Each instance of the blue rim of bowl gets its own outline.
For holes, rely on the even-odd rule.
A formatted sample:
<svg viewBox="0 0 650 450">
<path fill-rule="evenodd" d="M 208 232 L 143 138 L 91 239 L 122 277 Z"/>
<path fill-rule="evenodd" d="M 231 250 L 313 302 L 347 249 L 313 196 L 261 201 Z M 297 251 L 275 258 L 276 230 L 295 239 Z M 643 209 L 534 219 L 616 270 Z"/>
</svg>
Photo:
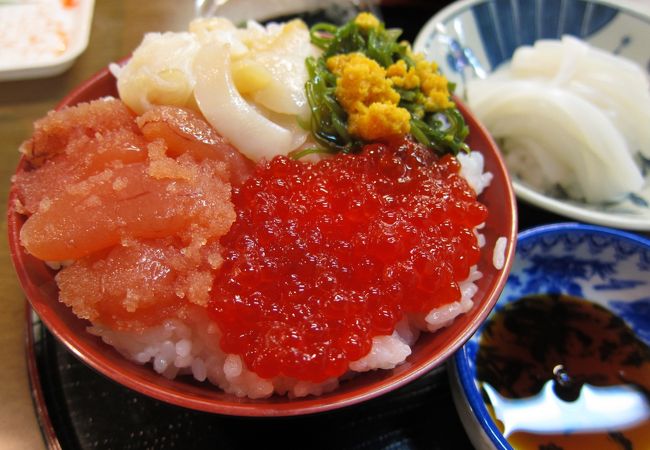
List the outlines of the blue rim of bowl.
<svg viewBox="0 0 650 450">
<path fill-rule="evenodd" d="M 454 355 L 453 364 L 455 364 L 460 384 L 466 396 L 471 411 L 494 446 L 499 449 L 513 450 L 513 448 L 503 436 L 487 410 L 480 391 L 477 386 L 466 362 L 469 357 L 466 344 Z M 619 239 L 626 240 L 638 245 L 650 248 L 650 240 L 639 235 L 629 232 L 602 226 L 570 222 L 564 222 L 534 227 L 519 233 L 517 240 L 517 248 L 526 241 L 547 235 L 574 231 L 608 235 Z"/>
</svg>

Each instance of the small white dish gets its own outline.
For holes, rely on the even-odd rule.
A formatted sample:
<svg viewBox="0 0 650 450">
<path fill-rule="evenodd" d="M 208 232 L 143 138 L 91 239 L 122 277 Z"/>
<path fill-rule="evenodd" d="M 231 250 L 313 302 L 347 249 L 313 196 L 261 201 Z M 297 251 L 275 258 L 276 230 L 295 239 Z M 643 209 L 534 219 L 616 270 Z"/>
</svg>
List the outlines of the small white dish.
<svg viewBox="0 0 650 450">
<path fill-rule="evenodd" d="M 613 52 L 636 62 L 650 72 L 650 60 L 647 53 L 647 41 L 650 36 L 650 11 L 646 8 L 635 7 L 635 3 L 626 3 L 603 0 L 567 0 L 560 2 L 535 2 L 528 0 L 497 1 L 487 0 L 460 0 L 444 8 L 426 23 L 415 40 L 414 51 L 425 53 L 426 59 L 438 61 L 442 72 L 457 85 L 455 93 L 464 99 L 467 82 L 474 78 L 484 78 L 501 64 L 508 61 L 518 46 L 532 43 L 541 38 L 559 38 L 565 34 L 575 35 L 592 45 Z M 645 160 L 643 169 L 647 181 L 643 189 L 618 202 L 593 204 L 560 197 L 555 193 L 541 192 L 528 185 L 512 174 L 513 188 L 518 198 L 548 211 L 577 220 L 617 228 L 650 231 L 650 161 Z"/>
<path fill-rule="evenodd" d="M 94 9 L 94 0 L 73 0 L 66 2 L 62 0 L 39 0 L 35 1 L 18 0 L 5 4 L 0 4 L 0 26 L 4 27 L 0 32 L 0 71 L 0 81 L 40 78 L 55 76 L 67 70 L 88 46 Z M 30 39 L 42 48 L 42 54 L 37 54 L 36 49 L 32 54 L 25 39 Z M 64 42 L 65 50 L 53 51 L 53 47 Z"/>
</svg>

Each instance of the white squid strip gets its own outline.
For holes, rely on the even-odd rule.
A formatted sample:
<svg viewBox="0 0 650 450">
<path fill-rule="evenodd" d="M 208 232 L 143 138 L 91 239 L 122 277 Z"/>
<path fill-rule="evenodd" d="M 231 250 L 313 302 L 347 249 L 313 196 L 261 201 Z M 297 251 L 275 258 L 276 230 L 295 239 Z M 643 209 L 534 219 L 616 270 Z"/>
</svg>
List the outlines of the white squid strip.
<svg viewBox="0 0 650 450">
<path fill-rule="evenodd" d="M 559 180 L 573 195 L 585 197 L 587 201 L 596 202 L 620 198 L 627 193 L 640 189 L 644 181 L 640 171 L 626 147 L 625 139 L 600 110 L 575 94 L 556 88 L 539 89 L 538 85 L 527 81 L 493 82 L 487 80 L 469 85 L 469 97 L 474 110 L 495 137 L 507 139 L 503 150 L 513 152 L 543 149 L 545 154 L 535 154 L 536 159 L 542 161 L 546 158 L 554 158 L 555 164 L 540 169 L 550 172 L 544 175 L 553 176 L 551 172 L 562 173 L 564 180 Z M 537 145 L 524 145 L 527 140 Z"/>
<path fill-rule="evenodd" d="M 634 154 L 639 151 L 647 157 L 650 157 L 650 109 L 650 84 L 647 76 L 639 65 L 624 58 L 592 46 L 572 36 L 564 36 L 561 41 L 555 40 L 539 40 L 532 46 L 520 47 L 514 54 L 510 66 L 499 70 L 500 74 L 509 78 L 537 80 L 571 91 L 603 110 L 625 137 L 630 151 Z"/>
<path fill-rule="evenodd" d="M 209 123 L 245 155 L 255 161 L 264 158 L 269 159 L 278 154 L 285 154 L 292 150 L 292 133 L 268 119 L 253 108 L 238 92 L 232 79 L 229 45 L 216 42 L 205 43 L 196 55 L 194 66 L 196 81 L 194 95 L 199 108 Z"/>
</svg>

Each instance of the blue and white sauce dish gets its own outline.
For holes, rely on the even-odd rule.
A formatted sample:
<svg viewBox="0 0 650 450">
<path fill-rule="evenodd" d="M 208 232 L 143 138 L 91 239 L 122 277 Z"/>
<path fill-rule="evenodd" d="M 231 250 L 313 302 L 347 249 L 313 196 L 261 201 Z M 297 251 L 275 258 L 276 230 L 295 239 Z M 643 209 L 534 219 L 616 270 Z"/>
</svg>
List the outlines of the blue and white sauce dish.
<svg viewBox="0 0 650 450">
<path fill-rule="evenodd" d="M 520 233 L 512 269 L 504 289 L 495 307 L 484 323 L 449 363 L 452 391 L 459 416 L 474 446 L 479 449 L 574 448 L 624 448 L 647 449 L 650 442 L 650 342 L 650 240 L 642 236 L 601 226 L 570 223 L 559 223 L 530 229 Z M 565 311 L 573 309 L 585 328 L 570 329 L 564 322 L 570 320 Z M 528 384 L 531 389 L 525 396 L 511 392 Z M 605 376 L 606 372 L 616 379 L 614 383 Z M 510 343 L 504 336 L 510 334 Z"/>
<path fill-rule="evenodd" d="M 427 59 L 439 62 L 440 69 L 450 81 L 456 83 L 456 95 L 466 100 L 468 81 L 477 78 L 485 78 L 502 65 L 507 64 L 518 47 L 532 44 L 541 39 L 559 39 L 565 35 L 576 36 L 592 46 L 632 60 L 650 75 L 650 54 L 647 49 L 650 38 L 650 3 L 603 0 L 460 0 L 445 7 L 429 20 L 419 33 L 414 44 L 415 51 L 424 53 Z M 642 156 L 639 163 L 646 182 L 642 189 L 617 201 L 594 203 L 570 199 L 560 190 L 541 191 L 513 175 L 513 187 L 518 198 L 539 207 L 572 219 L 616 228 L 650 231 L 650 160 Z"/>
</svg>

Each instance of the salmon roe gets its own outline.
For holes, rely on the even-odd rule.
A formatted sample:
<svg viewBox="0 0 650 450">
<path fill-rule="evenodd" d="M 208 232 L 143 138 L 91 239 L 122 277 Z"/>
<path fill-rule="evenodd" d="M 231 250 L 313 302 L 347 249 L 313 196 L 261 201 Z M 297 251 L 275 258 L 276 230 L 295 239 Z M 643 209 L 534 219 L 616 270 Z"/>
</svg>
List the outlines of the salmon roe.
<svg viewBox="0 0 650 450">
<path fill-rule="evenodd" d="M 425 148 L 406 139 L 390 143 L 367 145 L 359 155 L 341 155 L 313 164 L 296 161 L 279 155 L 258 169 L 254 176 L 232 194 L 238 218 L 222 241 L 225 262 L 216 276 L 209 306 L 211 315 L 222 331 L 221 345 L 224 351 L 241 356 L 248 367 L 264 379 L 281 375 L 317 383 L 347 372 L 349 364 L 370 352 L 373 336 L 392 334 L 396 324 L 408 314 L 426 312 L 461 298 L 458 283 L 469 276 L 470 267 L 479 261 L 479 247 L 472 229 L 486 220 L 487 210 L 476 198 L 476 194 L 459 174 L 460 164 L 451 156 L 438 158 Z"/>
</svg>

